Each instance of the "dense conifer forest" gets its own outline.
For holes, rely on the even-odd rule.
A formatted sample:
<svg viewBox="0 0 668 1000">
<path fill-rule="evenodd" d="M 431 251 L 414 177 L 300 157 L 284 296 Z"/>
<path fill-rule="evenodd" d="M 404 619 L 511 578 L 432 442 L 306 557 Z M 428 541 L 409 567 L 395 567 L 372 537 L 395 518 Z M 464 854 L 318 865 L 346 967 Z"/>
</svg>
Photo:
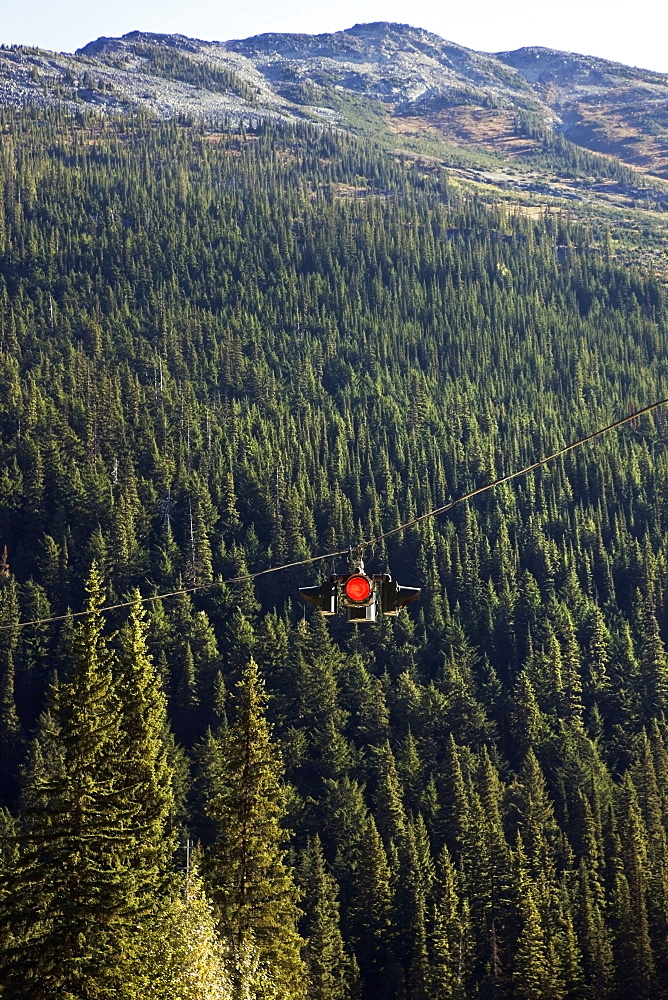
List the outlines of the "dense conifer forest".
<svg viewBox="0 0 668 1000">
<path fill-rule="evenodd" d="M 0 366 L 0 995 L 7 1000 L 484 1000 L 660 1000 L 668 996 L 668 417 L 662 409 L 552 465 L 379 544 L 367 567 L 423 588 L 421 601 L 396 619 L 358 628 L 303 608 L 296 591 L 337 569 L 329 563 L 229 586 L 225 579 L 339 549 L 394 527 L 667 393 L 666 293 L 653 277 L 614 262 L 604 242 L 560 216 L 485 207 L 431 162 L 404 160 L 337 132 L 257 125 L 247 131 L 17 110 L 0 118 Z M 141 604 L 136 599 L 192 587 L 199 590 Z"/>
</svg>

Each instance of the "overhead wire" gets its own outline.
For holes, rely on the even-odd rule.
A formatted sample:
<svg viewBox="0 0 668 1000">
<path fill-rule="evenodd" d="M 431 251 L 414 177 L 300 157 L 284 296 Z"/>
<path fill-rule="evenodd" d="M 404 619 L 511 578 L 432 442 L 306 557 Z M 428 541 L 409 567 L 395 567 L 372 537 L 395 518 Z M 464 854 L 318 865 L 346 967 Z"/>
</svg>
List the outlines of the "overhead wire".
<svg viewBox="0 0 668 1000">
<path fill-rule="evenodd" d="M 668 398 L 663 398 L 631 413 L 574 441 L 552 453 L 512 473 L 500 477 L 482 486 L 472 490 L 379 535 L 360 543 L 361 548 L 373 547 L 382 541 L 400 532 L 410 529 L 425 520 L 447 512 L 457 505 L 491 490 L 498 486 L 524 476 L 593 440 L 668 404 Z M 117 610 L 210 589 L 215 586 L 247 583 L 263 576 L 350 554 L 350 548 L 340 550 L 287 563 L 231 578 L 187 587 L 172 591 L 111 604 L 94 609 L 20 622 L 0 625 L 0 631 L 13 630 L 85 617 L 91 614 Z"/>
<path fill-rule="evenodd" d="M 498 478 L 493 481 L 456 498 L 441 506 L 416 517 L 405 523 L 369 540 L 366 545 L 375 544 L 399 532 L 412 527 L 426 519 L 437 516 L 448 511 L 458 504 L 471 499 L 496 487 L 520 477 L 526 475 L 532 471 L 545 465 L 592 440 L 640 417 L 668 403 L 668 398 L 664 398 L 632 413 L 571 443 L 549 455 L 515 472 Z"/>
<path fill-rule="evenodd" d="M 21 622 L 0 625 L 0 631 L 12 629 L 18 629 L 33 625 L 40 625 L 83 617 L 95 613 L 99 613 L 121 609 L 183 595 L 210 589 L 217 586 L 250 582 L 259 577 L 291 568 L 303 566 L 348 554 L 350 550 L 346 549 L 321 555 L 268 568 L 248 574 L 227 579 L 220 579 L 202 584 L 194 584 L 188 587 L 172 591 L 129 600 L 99 607 L 93 610 L 88 610 Z"/>
</svg>

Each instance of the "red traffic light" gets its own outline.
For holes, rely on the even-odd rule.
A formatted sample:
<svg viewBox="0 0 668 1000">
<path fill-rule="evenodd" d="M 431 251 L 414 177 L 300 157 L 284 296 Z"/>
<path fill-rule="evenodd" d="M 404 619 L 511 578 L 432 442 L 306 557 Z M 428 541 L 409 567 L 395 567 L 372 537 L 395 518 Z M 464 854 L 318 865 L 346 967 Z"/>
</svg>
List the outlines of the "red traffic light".
<svg viewBox="0 0 668 1000">
<path fill-rule="evenodd" d="M 343 610 L 348 621 L 356 624 L 377 622 L 379 615 L 396 616 L 409 603 L 420 596 L 420 588 L 400 586 L 386 574 L 367 576 L 361 566 L 350 574 L 337 574 L 330 576 L 329 580 L 318 586 L 301 587 L 299 592 L 303 599 L 313 604 L 323 615 L 332 616 Z"/>
<path fill-rule="evenodd" d="M 371 591 L 371 583 L 365 576 L 355 575 L 349 578 L 345 584 L 345 594 L 351 601 L 358 602 L 366 601 L 370 597 Z"/>
</svg>

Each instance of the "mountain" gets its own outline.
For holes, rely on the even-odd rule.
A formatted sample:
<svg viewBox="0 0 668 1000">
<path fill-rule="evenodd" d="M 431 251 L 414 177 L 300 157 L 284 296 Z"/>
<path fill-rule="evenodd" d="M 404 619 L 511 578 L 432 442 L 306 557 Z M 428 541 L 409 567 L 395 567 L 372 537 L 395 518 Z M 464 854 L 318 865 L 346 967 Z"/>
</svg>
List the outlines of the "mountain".
<svg viewBox="0 0 668 1000">
<path fill-rule="evenodd" d="M 666 176 L 668 169 L 668 75 L 630 67 L 602 59 L 566 53 L 553 49 L 529 47 L 498 54 L 498 58 L 518 71 L 531 87 L 534 93 L 552 109 L 560 132 L 572 141 L 591 150 L 617 155 L 624 161 Z"/>
<path fill-rule="evenodd" d="M 408 150 L 422 143 L 425 150 L 441 154 L 443 142 L 512 162 L 531 157 L 563 138 L 586 149 L 612 155 L 644 172 L 668 178 L 668 76 L 586 56 L 535 47 L 494 54 L 473 51 L 410 25 L 379 22 L 319 35 L 267 33 L 242 40 L 211 42 L 181 36 L 131 32 L 120 38 L 98 38 L 71 55 L 13 46 L 0 49 L 0 105 L 30 103 L 45 106 L 61 103 L 73 108 L 87 106 L 110 112 L 127 113 L 141 109 L 158 118 L 184 116 L 212 121 L 268 118 L 348 127 Z"/>
<path fill-rule="evenodd" d="M 330 36 L 271 36 L 224 44 L 150 36 L 99 40 L 74 57 L 4 49 L 7 106 L 0 110 L 0 977 L 2 1000 L 122 997 L 146 1000 L 455 1000 L 668 1000 L 668 453 L 665 181 L 569 142 L 552 107 L 619 84 L 619 69 L 575 66 L 569 83 L 541 52 L 485 57 L 400 25 L 373 25 Z M 357 550 L 369 571 L 423 591 L 402 615 L 356 624 L 302 605 L 298 590 L 342 573 Z M 655 85 L 636 76 L 626 90 Z"/>
</svg>

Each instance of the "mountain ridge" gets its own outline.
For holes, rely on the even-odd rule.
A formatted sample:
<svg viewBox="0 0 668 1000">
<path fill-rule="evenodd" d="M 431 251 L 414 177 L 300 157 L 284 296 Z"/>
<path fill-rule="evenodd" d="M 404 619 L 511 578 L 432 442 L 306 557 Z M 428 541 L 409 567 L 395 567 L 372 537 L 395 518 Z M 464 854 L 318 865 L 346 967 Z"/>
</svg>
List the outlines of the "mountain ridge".
<svg viewBox="0 0 668 1000">
<path fill-rule="evenodd" d="M 90 106 L 107 113 L 128 113 L 140 110 L 159 118 L 184 116 L 203 121 L 271 118 L 288 122 L 299 121 L 397 135 L 399 144 L 440 141 L 513 160 L 559 136 L 587 150 L 614 156 L 642 173 L 668 178 L 668 76 L 596 57 L 531 46 L 505 52 L 481 53 L 411 25 L 385 21 L 354 25 L 343 31 L 313 35 L 305 33 L 263 33 L 244 39 L 208 41 L 182 35 L 132 31 L 120 37 L 101 36 L 69 55 L 18 46 L 0 48 L 0 105 L 20 104 Z"/>
</svg>

